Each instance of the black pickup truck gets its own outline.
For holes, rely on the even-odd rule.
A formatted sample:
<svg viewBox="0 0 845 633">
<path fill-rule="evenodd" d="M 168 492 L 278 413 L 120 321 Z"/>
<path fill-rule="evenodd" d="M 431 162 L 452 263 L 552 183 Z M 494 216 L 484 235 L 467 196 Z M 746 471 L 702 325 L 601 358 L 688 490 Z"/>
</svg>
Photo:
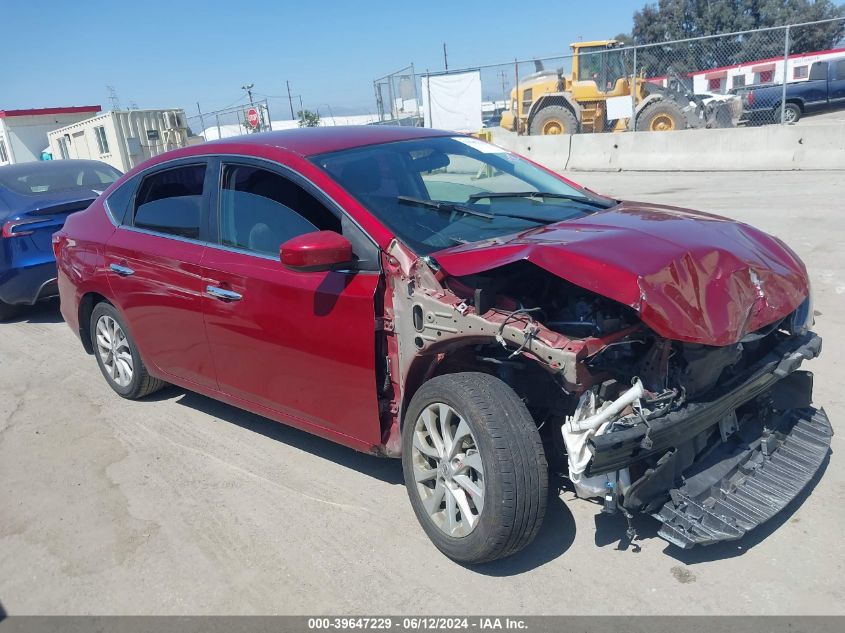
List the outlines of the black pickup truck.
<svg viewBox="0 0 845 633">
<path fill-rule="evenodd" d="M 743 119 L 751 123 L 777 122 L 783 120 L 788 123 L 797 122 L 804 114 L 818 111 L 845 108 L 845 57 L 813 62 L 807 79 L 788 83 L 786 87 L 786 103 L 782 116 L 783 85 L 751 86 L 736 91 L 742 99 L 743 105 Z"/>
</svg>

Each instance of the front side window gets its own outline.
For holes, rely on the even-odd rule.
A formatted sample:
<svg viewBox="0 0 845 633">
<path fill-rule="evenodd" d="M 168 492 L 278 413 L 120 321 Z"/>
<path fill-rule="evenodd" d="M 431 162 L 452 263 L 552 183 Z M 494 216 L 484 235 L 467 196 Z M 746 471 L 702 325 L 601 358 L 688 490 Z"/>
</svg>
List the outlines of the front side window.
<svg viewBox="0 0 845 633">
<path fill-rule="evenodd" d="M 568 184 L 560 178 L 503 149 L 471 137 L 432 137 L 362 147 L 317 156 L 312 159 L 403 241 L 421 255 L 452 246 L 524 231 L 555 222 L 578 218 L 616 203 Z"/>
<path fill-rule="evenodd" d="M 105 154 L 109 153 L 109 147 L 104 126 L 98 126 L 94 128 L 98 149 L 100 154 Z"/>
<path fill-rule="evenodd" d="M 141 228 L 171 235 L 194 239 L 199 239 L 203 194 L 203 184 L 206 168 L 203 164 L 173 168 L 152 174 L 144 178 L 136 195 L 134 207 L 134 227 Z"/>
<path fill-rule="evenodd" d="M 220 240 L 223 245 L 267 255 L 278 256 L 280 244 L 293 237 L 306 233 L 321 230 L 341 231 L 341 221 L 313 196 L 291 180 L 268 170 L 247 165 L 225 165 L 220 205 Z"/>
<path fill-rule="evenodd" d="M 812 80 L 826 80 L 828 76 L 828 62 L 824 61 L 813 63 L 810 70 L 809 79 Z"/>
</svg>

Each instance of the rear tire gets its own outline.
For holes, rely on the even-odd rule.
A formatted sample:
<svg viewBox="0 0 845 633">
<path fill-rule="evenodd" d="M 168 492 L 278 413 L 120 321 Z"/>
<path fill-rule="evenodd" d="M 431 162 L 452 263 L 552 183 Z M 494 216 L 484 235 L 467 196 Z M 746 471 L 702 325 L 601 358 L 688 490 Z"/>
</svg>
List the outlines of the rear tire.
<svg viewBox="0 0 845 633">
<path fill-rule="evenodd" d="M 782 113 L 780 105 L 775 110 L 774 120 L 789 124 L 798 122 L 802 115 L 801 109 L 797 104 L 791 103 L 787 103 Z"/>
<path fill-rule="evenodd" d="M 663 99 L 647 104 L 637 116 L 636 123 L 636 131 L 671 131 L 685 129 L 686 125 L 686 118 L 682 109 L 678 104 L 673 101 L 665 99 Z"/>
<path fill-rule="evenodd" d="M 547 135 L 576 134 L 579 130 L 578 122 L 572 112 L 564 106 L 556 105 L 550 105 L 544 107 L 538 112 L 534 116 L 531 122 L 529 131 L 530 135 Z"/>
<path fill-rule="evenodd" d="M 520 398 L 507 384 L 488 374 L 467 372 L 440 376 L 427 381 L 415 394 L 408 408 L 402 432 L 402 460 L 406 486 L 413 509 L 422 527 L 435 546 L 448 557 L 460 563 L 471 564 L 483 563 L 514 554 L 529 544 L 537 535 L 545 514 L 548 490 L 548 470 L 543 447 L 534 421 Z M 449 518 L 449 503 L 452 498 L 453 512 Z M 438 452 L 436 434 L 443 449 Z M 458 447 L 451 454 L 450 446 Z M 435 433 L 426 432 L 433 426 Z"/>
<path fill-rule="evenodd" d="M 137 399 L 142 398 L 162 388 L 166 383 L 160 379 L 150 376 L 141 358 L 136 345 L 118 311 L 110 304 L 102 302 L 96 305 L 91 314 L 89 335 L 98 365 L 107 382 L 118 395 L 128 399 Z"/>
</svg>

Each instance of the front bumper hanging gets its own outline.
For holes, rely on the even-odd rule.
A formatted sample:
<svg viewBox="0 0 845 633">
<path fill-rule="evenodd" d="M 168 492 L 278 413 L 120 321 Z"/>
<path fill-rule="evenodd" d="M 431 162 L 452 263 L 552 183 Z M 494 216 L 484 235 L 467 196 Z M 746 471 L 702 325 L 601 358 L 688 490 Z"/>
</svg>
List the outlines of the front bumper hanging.
<svg viewBox="0 0 845 633">
<path fill-rule="evenodd" d="M 792 501 L 807 485 L 821 466 L 828 453 L 833 432 L 825 410 L 808 407 L 785 412 L 775 421 L 770 419 L 756 426 L 760 436 L 745 443 L 744 450 L 729 449 L 725 444 L 723 450 L 712 455 L 685 478 L 683 486 L 670 491 L 670 499 L 653 515 L 664 524 L 657 535 L 685 550 L 698 544 L 705 545 L 721 541 L 739 539 L 748 531 L 768 520 Z M 746 433 L 755 433 L 753 429 L 745 429 Z"/>
</svg>

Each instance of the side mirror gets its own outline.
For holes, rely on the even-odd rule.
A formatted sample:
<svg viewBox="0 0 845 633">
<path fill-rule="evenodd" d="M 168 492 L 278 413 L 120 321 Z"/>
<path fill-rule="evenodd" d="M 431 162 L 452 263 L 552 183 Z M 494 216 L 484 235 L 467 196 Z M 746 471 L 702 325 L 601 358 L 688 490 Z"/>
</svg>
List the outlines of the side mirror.
<svg viewBox="0 0 845 633">
<path fill-rule="evenodd" d="M 280 260 L 285 267 L 299 272 L 316 272 L 334 270 L 340 268 L 347 268 L 356 266 L 353 260 L 352 246 L 348 239 L 333 231 L 317 231 L 300 235 L 290 239 L 280 246 Z"/>
</svg>

